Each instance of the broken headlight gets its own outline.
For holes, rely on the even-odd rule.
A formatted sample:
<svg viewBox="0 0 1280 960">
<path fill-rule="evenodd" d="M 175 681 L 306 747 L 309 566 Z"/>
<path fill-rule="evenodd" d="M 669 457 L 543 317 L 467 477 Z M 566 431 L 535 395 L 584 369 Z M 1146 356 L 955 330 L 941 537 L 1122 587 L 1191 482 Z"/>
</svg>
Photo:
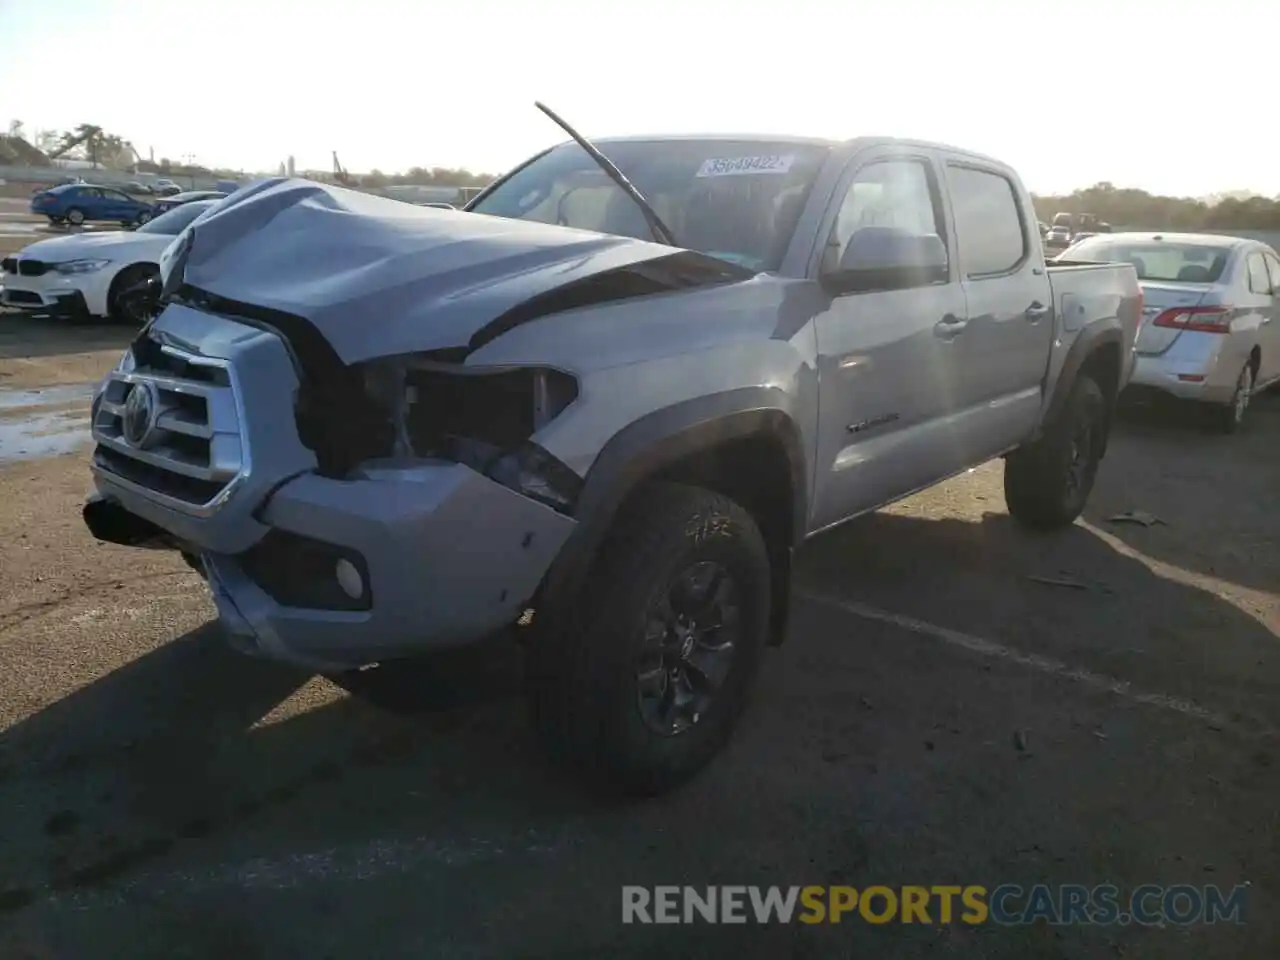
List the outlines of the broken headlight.
<svg viewBox="0 0 1280 960">
<path fill-rule="evenodd" d="M 582 479 L 531 439 L 578 398 L 578 384 L 570 374 L 544 367 L 480 368 L 399 358 L 366 364 L 362 368 L 366 395 L 387 416 L 390 447 L 386 455 L 398 458 L 441 458 L 464 464 L 500 484 L 564 513 L 573 508 Z"/>
</svg>

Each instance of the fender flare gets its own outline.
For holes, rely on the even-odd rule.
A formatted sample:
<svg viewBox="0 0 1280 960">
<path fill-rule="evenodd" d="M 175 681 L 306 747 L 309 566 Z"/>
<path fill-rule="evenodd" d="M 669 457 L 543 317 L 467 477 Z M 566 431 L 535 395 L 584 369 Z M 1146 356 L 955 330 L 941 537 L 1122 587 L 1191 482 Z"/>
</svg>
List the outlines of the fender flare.
<svg viewBox="0 0 1280 960">
<path fill-rule="evenodd" d="M 1040 426 L 1051 422 L 1061 412 L 1086 360 L 1104 345 L 1114 344 L 1123 352 L 1123 332 L 1117 321 L 1112 323 L 1096 323 L 1082 329 L 1069 349 L 1054 385 Z M 1106 397 L 1109 410 L 1114 407 L 1118 389 L 1116 394 Z M 1123 366 L 1125 359 L 1121 356 L 1121 379 L 1124 373 Z"/>
<path fill-rule="evenodd" d="M 683 458 L 726 442 L 764 436 L 778 440 L 786 453 L 791 473 L 791 540 L 772 559 L 775 565 L 775 585 L 789 587 L 791 553 L 803 538 L 808 522 L 808 472 L 800 428 L 790 411 L 790 398 L 781 391 L 764 387 L 751 387 L 694 398 L 653 412 L 627 425 L 606 443 L 588 471 L 573 510 L 577 525 L 545 575 L 539 598 L 572 597 L 581 584 L 621 505 L 643 482 Z M 785 624 L 788 590 L 778 590 L 774 598 L 774 625 Z"/>
</svg>

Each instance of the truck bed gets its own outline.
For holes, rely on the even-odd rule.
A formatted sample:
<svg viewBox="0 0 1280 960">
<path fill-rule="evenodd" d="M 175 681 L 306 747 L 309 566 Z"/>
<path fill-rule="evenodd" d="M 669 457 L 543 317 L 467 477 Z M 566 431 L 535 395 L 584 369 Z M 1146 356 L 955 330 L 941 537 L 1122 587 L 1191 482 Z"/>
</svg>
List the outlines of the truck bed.
<svg viewBox="0 0 1280 960">
<path fill-rule="evenodd" d="M 1135 268 L 1130 263 L 1104 263 L 1068 260 L 1055 260 L 1046 262 L 1047 272 L 1053 292 L 1056 334 L 1049 360 L 1046 384 L 1056 383 L 1068 353 L 1082 331 L 1097 322 L 1115 318 L 1120 320 L 1124 333 L 1122 354 L 1126 362 L 1122 365 L 1120 387 L 1127 383 L 1132 369 L 1132 348 L 1140 325 L 1142 296 Z"/>
</svg>

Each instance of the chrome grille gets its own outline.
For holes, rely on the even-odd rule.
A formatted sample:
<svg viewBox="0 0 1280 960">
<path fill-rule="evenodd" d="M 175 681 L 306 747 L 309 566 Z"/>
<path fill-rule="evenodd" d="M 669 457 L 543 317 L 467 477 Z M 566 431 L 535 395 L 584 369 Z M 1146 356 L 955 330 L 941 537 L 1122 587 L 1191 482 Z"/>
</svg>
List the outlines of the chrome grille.
<svg viewBox="0 0 1280 960">
<path fill-rule="evenodd" d="M 96 442 L 95 465 L 122 481 L 168 501 L 174 507 L 190 513 L 207 514 L 223 504 L 250 468 L 235 377 L 227 361 L 198 356 L 169 345 L 147 344 L 155 349 L 133 352 L 151 357 L 145 364 L 110 372 L 94 405 L 92 431 Z M 136 391 L 148 392 L 145 415 L 134 410 L 130 421 L 129 398 Z"/>
</svg>

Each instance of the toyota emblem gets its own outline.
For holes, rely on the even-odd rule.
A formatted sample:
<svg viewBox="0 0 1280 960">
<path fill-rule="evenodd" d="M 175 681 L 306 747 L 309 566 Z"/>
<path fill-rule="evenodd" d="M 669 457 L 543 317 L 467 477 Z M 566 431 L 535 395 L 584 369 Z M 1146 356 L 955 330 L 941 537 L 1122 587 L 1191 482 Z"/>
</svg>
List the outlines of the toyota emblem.
<svg viewBox="0 0 1280 960">
<path fill-rule="evenodd" d="M 122 435 L 126 442 L 135 447 L 141 448 L 145 445 L 154 429 L 157 407 L 155 390 L 152 384 L 143 382 L 134 385 L 125 399 L 121 425 Z"/>
</svg>

